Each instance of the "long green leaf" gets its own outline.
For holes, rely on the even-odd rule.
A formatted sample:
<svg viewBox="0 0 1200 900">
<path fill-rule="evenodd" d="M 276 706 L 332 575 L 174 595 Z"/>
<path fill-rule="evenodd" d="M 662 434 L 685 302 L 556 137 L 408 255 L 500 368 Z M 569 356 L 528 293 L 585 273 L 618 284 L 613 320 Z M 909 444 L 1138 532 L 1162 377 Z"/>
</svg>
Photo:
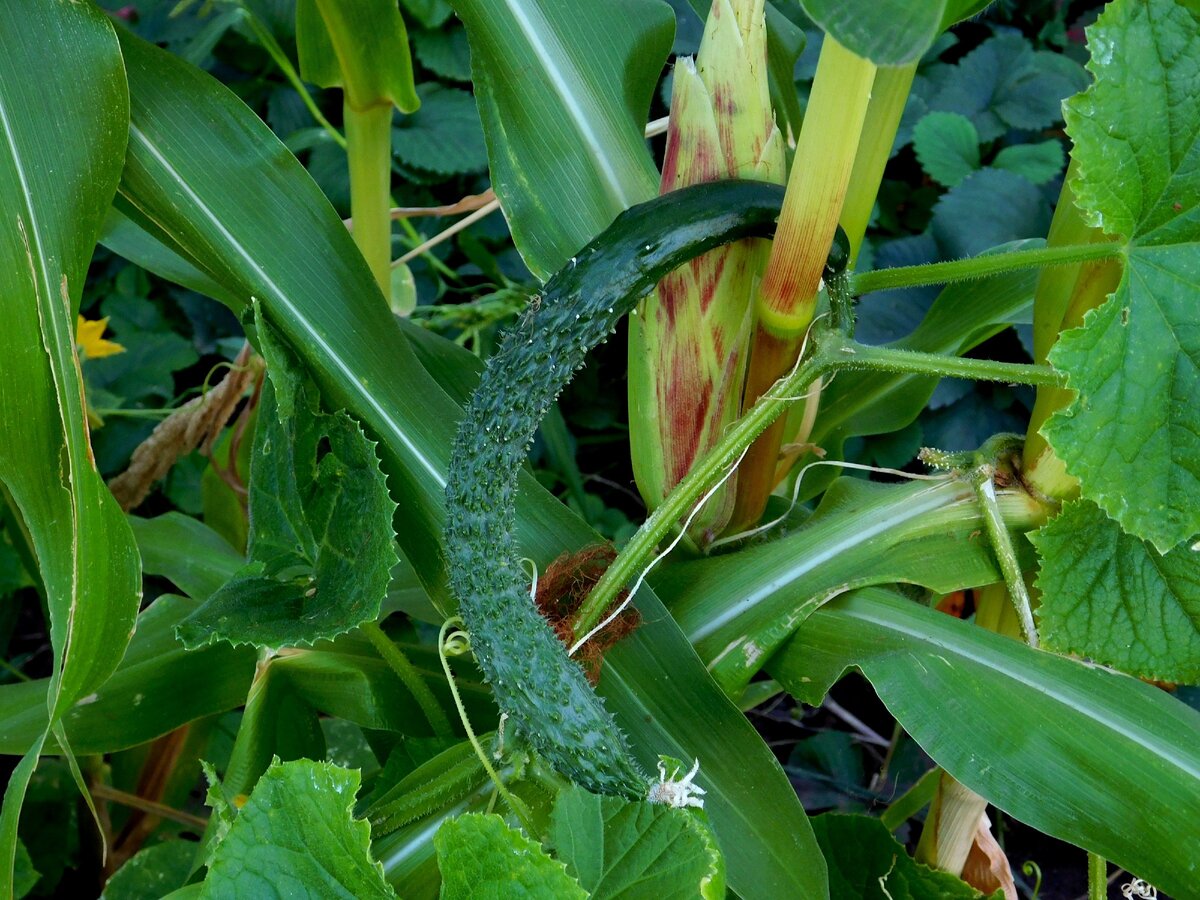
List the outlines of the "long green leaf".
<svg viewBox="0 0 1200 900">
<path fill-rule="evenodd" d="M 883 485 L 847 478 L 834 483 L 815 514 L 803 527 L 780 539 L 739 553 L 669 568 L 654 582 L 657 590 L 673 599 L 671 610 L 720 685 L 733 697 L 739 697 L 752 677 L 813 610 L 840 593 L 870 584 L 916 583 L 942 593 L 998 580 L 1000 574 L 987 542 L 979 538 L 985 523 L 971 485 L 957 479 Z M 1035 526 L 1045 516 L 1024 492 L 1003 492 L 1000 499 L 1010 525 Z"/>
<path fill-rule="evenodd" d="M 555 0 L 453 0 L 452 4 L 467 28 L 471 51 L 473 78 L 485 133 L 493 185 L 507 217 L 516 246 L 533 274 L 546 279 L 626 207 L 655 197 L 660 179 L 642 138 L 650 100 L 672 42 L 675 18 L 669 6 L 657 0 L 578 0 L 570 4 Z"/>
<path fill-rule="evenodd" d="M 122 36 L 132 95 L 131 144 L 120 192 L 124 201 L 242 301 L 235 309 L 241 311 L 251 295 L 258 298 L 267 317 L 305 361 L 331 407 L 346 407 L 376 439 L 400 513 L 397 530 L 404 551 L 436 598 L 441 597 L 440 533 L 446 461 L 460 409 L 438 382 L 459 391 L 470 371 L 469 354 L 446 341 L 425 346 L 422 358 L 435 374 L 423 368 L 371 283 L 370 276 L 339 219 L 300 165 L 240 101 L 210 78 L 135 39 Z M 701 761 L 708 810 L 728 861 L 730 885 L 743 897 L 825 896 L 825 872 L 807 821 L 781 768 L 748 722 L 711 681 L 690 646 L 651 591 L 644 590 L 637 600 L 646 624 L 613 653 L 600 688 L 649 769 L 661 753 Z M 529 477 L 522 479 L 519 526 L 522 551 L 544 565 L 561 553 L 597 541 L 599 537 Z M 722 734 L 719 748 L 710 738 Z"/>
<path fill-rule="evenodd" d="M 139 616 L 137 631 L 120 666 L 99 689 L 85 698 L 63 717 L 74 750 L 82 754 L 108 753 L 145 743 L 193 720 L 235 708 L 244 703 L 256 660 L 252 648 L 233 648 L 225 643 L 187 652 L 174 636 L 175 626 L 198 607 L 198 601 L 173 595 L 162 595 Z M 46 729 L 47 678 L 0 687 L 0 753 L 20 753 Z M 60 752 L 52 737 L 47 743 L 47 752 Z"/>
<path fill-rule="evenodd" d="M 48 731 L 81 698 L 103 683 L 119 662 L 133 630 L 140 593 L 138 557 L 124 516 L 99 477 L 91 455 L 82 382 L 75 345 L 75 313 L 100 226 L 119 178 L 125 149 L 128 96 L 116 40 L 107 18 L 91 5 L 15 0 L 0 5 L 0 33 L 5 36 L 0 62 L 0 204 L 6 220 L 0 230 L 0 292 L 4 305 L 4 328 L 0 330 L 0 355 L 5 361 L 0 397 L 0 476 L 31 537 L 46 590 L 54 667 L 46 697 Z M 0 894 L 11 891 L 17 820 L 27 778 L 43 739 L 39 738 L 19 750 L 29 754 L 8 786 L 0 822 Z"/>
<path fill-rule="evenodd" d="M 412 112 L 419 107 L 414 81 L 406 27 L 395 0 L 359 0 L 351 4 L 332 0 L 298 0 L 296 8 L 296 36 L 302 77 L 322 87 L 344 87 L 348 102 L 355 110 L 363 110 L 378 104 L 393 104 L 403 111 Z"/>
<path fill-rule="evenodd" d="M 1100 667 L 1038 651 L 879 589 L 867 589 L 837 600 L 813 615 L 769 667 L 774 677 L 805 702 L 816 703 L 849 666 L 861 669 L 895 717 L 942 768 L 992 803 L 1035 828 L 1099 854 L 1178 897 L 1196 897 L 1200 876 L 1200 830 L 1195 827 L 1200 803 L 1200 714 L 1158 689 Z"/>
</svg>

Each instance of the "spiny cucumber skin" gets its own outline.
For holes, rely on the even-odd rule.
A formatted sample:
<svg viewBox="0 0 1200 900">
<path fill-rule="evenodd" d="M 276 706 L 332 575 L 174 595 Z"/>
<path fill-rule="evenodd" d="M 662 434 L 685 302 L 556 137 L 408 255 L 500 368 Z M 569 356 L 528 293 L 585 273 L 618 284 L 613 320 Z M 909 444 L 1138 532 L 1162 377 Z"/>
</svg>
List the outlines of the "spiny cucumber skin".
<svg viewBox="0 0 1200 900">
<path fill-rule="evenodd" d="M 625 738 L 584 675 L 532 603 L 514 535 L 517 476 L 538 425 L 587 354 L 670 271 L 714 247 L 747 237 L 767 237 L 773 234 L 783 195 L 782 187 L 749 181 L 727 181 L 684 188 L 627 210 L 550 280 L 488 362 L 454 442 L 446 493 L 447 515 L 445 542 L 450 584 L 471 639 L 472 649 L 502 711 L 560 773 L 594 792 L 644 799 L 650 780 L 634 762 Z"/>
</svg>

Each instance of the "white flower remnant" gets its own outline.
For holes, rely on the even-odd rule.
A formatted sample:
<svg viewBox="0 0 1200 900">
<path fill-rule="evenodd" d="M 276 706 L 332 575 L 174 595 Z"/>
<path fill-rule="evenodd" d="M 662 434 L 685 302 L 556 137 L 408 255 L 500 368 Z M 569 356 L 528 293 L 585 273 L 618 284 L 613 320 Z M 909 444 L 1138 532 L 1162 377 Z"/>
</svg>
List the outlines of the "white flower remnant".
<svg viewBox="0 0 1200 900">
<path fill-rule="evenodd" d="M 1122 896 L 1128 900 L 1157 900 L 1158 894 L 1156 888 L 1144 880 L 1135 877 L 1132 881 L 1123 885 L 1121 889 Z"/>
<path fill-rule="evenodd" d="M 703 808 L 705 802 L 700 798 L 707 792 L 693 782 L 700 765 L 698 759 L 683 778 L 679 778 L 681 769 L 677 767 L 668 778 L 665 763 L 660 760 L 658 767 L 660 780 L 650 787 L 647 797 L 648 801 L 678 808 L 690 807 Z"/>
</svg>

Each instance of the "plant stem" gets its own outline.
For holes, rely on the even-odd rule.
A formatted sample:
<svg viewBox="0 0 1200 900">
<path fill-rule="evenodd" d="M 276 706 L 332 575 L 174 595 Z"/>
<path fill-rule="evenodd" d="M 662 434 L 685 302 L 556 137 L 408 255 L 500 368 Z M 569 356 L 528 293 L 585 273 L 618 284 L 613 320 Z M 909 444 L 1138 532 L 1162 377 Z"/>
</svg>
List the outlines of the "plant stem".
<svg viewBox="0 0 1200 900">
<path fill-rule="evenodd" d="M 894 800 L 881 814 L 880 819 L 889 831 L 895 831 L 923 808 L 931 803 L 936 793 L 942 770 L 935 767 L 926 772 L 917 782 L 902 795 Z"/>
<path fill-rule="evenodd" d="M 91 794 L 95 797 L 113 802 L 202 831 L 207 827 L 209 820 L 140 796 L 123 791 L 102 783 L 95 782 L 90 785 Z"/>
<path fill-rule="evenodd" d="M 812 319 L 819 283 L 841 212 L 856 157 L 876 71 L 873 63 L 852 53 L 827 34 L 822 45 L 810 100 L 797 142 L 795 157 L 759 297 L 758 314 L 759 327 L 774 337 L 800 340 Z M 782 373 L 773 373 L 772 381 Z"/>
<path fill-rule="evenodd" d="M 810 385 L 819 377 L 841 368 L 861 368 L 1031 384 L 1061 384 L 1061 376 L 1049 367 L 960 358 L 862 345 L 828 329 L 811 333 L 809 339 L 814 351 L 788 375 L 778 380 L 744 416 L 736 421 L 712 449 L 697 462 L 642 525 L 594 587 L 578 611 L 574 626 L 575 641 L 594 630 L 623 587 L 651 560 L 656 547 L 672 528 L 690 513 L 697 501 L 725 475 L 747 448 L 792 403 L 803 400 Z"/>
<path fill-rule="evenodd" d="M 347 146 L 351 191 L 351 213 L 354 224 L 353 237 L 369 266 L 386 300 L 390 301 L 391 243 L 390 191 L 392 107 L 390 103 L 374 105 L 361 110 L 355 109 L 347 99 L 344 105 L 344 117 L 348 142 Z"/>
<path fill-rule="evenodd" d="M 905 66 L 880 68 L 875 75 L 857 152 L 851 173 L 840 218 L 840 225 L 846 233 L 851 247 L 851 265 L 857 257 L 875 204 L 885 168 L 891 153 L 917 68 L 915 62 Z"/>
<path fill-rule="evenodd" d="M 846 341 L 841 345 L 828 349 L 834 368 L 873 370 L 1022 384 L 1061 386 L 1065 384 L 1065 376 L 1048 366 L 966 358 L 903 350 Z"/>
<path fill-rule="evenodd" d="M 426 682 L 401 649 L 388 637 L 376 622 L 368 622 L 360 626 L 360 630 L 370 641 L 376 650 L 417 701 L 434 733 L 438 737 L 450 737 L 453 733 L 451 723 Z"/>
<path fill-rule="evenodd" d="M 1107 863 L 1105 858 L 1097 854 L 1088 852 L 1088 900 L 1106 900 L 1108 884 Z"/>
<path fill-rule="evenodd" d="M 1021 269 L 1070 264 L 1092 260 L 1108 259 L 1123 255 L 1124 247 L 1116 242 L 1049 247 L 998 254 L 992 254 L 944 262 L 877 270 L 857 274 L 851 277 L 851 292 L 857 296 L 877 291 L 980 279 Z"/>
<path fill-rule="evenodd" d="M 311 94 L 291 63 L 289 58 L 270 31 L 243 2 L 241 7 L 246 16 L 246 20 L 260 43 L 272 58 L 290 84 L 297 92 L 314 119 L 341 148 L 347 149 L 347 140 L 328 120 L 320 110 Z"/>
<path fill-rule="evenodd" d="M 877 70 L 873 63 L 852 53 L 827 34 L 822 46 L 810 99 L 797 142 L 796 152 L 778 225 L 755 308 L 757 316 L 741 408 L 746 409 L 794 366 L 802 338 L 812 321 L 821 277 L 840 217 L 862 137 L 864 122 Z M 781 421 L 765 432 L 748 452 L 739 474 L 729 530 L 741 532 L 759 519 L 775 483 L 775 475 L 785 423 Z"/>
<path fill-rule="evenodd" d="M 455 616 L 445 621 L 441 627 L 438 639 L 438 651 L 440 661 L 462 724 L 469 740 L 479 760 L 495 786 L 498 794 L 503 797 L 526 831 L 531 836 L 538 833 L 533 826 L 532 816 L 525 803 L 513 795 L 499 776 L 475 733 L 460 697 L 455 678 L 449 664 L 446 648 L 447 631 L 452 628 L 462 629 L 463 625 L 462 618 Z"/>
<path fill-rule="evenodd" d="M 575 638 L 588 634 L 599 622 L 619 593 L 651 557 L 660 540 L 691 511 L 697 500 L 721 478 L 742 455 L 746 447 L 772 423 L 790 403 L 800 398 L 811 383 L 830 369 L 829 361 L 818 349 L 812 356 L 760 398 L 746 414 L 736 421 L 712 449 L 701 458 L 652 513 L 595 585 L 578 611 L 574 626 Z"/>
<path fill-rule="evenodd" d="M 23 682 L 30 682 L 34 680 L 19 669 L 6 659 L 0 658 L 0 667 L 19 680 Z"/>
<path fill-rule="evenodd" d="M 1031 602 L 1014 546 L 998 507 L 995 489 L 994 468 L 991 464 L 978 467 L 972 479 L 981 508 L 990 543 L 998 562 L 1011 598 L 1018 614 L 1025 639 L 1031 647 L 1038 648 L 1039 642 L 1031 606 Z"/>
</svg>

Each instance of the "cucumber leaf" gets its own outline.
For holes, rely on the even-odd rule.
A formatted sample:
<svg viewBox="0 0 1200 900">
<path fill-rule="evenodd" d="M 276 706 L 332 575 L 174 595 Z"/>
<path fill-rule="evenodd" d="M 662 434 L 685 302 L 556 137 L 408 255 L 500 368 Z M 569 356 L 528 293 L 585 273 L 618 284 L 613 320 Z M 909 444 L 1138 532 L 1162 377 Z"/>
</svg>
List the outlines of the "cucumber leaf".
<svg viewBox="0 0 1200 900">
<path fill-rule="evenodd" d="M 1064 333 L 1049 356 L 1053 366 L 1067 373 L 1069 387 L 1079 393 L 1067 409 L 1054 415 L 1042 429 L 1069 472 L 1080 480 L 1082 493 L 1119 522 L 1125 531 L 1152 542 L 1161 554 L 1200 531 L 1200 330 L 1197 326 L 1196 290 L 1200 279 L 1200 91 L 1200 8 L 1174 0 L 1115 0 L 1088 31 L 1094 86 L 1067 104 L 1067 124 L 1078 172 L 1073 191 L 1090 224 L 1126 242 L 1125 272 L 1116 291 L 1104 305 L 1086 314 L 1082 327 Z"/>
<path fill-rule="evenodd" d="M 888 710 L 931 757 L 953 777 L 1001 809 L 1034 828 L 1103 856 L 1172 895 L 1191 896 L 1200 870 L 1200 831 L 1194 827 L 1194 811 L 1200 801 L 1200 714 L 1163 691 L 1125 675 L 1038 650 L 874 587 L 837 599 L 812 615 L 769 665 L 772 676 L 805 703 L 817 704 L 847 668 L 856 667 L 868 678 Z"/>
<path fill-rule="evenodd" d="M 1042 558 L 1037 584 L 1042 596 L 1038 612 L 1040 634 L 1048 649 L 1079 655 L 1145 678 L 1180 683 L 1200 682 L 1200 554 L 1183 545 L 1161 555 L 1151 544 L 1122 532 L 1119 525 L 1088 500 L 1067 503 L 1058 517 L 1030 536 Z"/>
<path fill-rule="evenodd" d="M 257 338 L 268 365 L 268 383 L 264 385 L 251 467 L 249 562 L 179 627 L 178 634 L 189 650 L 218 639 L 267 647 L 306 645 L 337 636 L 378 617 L 397 556 L 391 522 L 397 505 L 391 500 L 373 445 L 346 412 L 323 413 L 319 393 L 289 349 L 274 335 L 255 304 Z"/>
<path fill-rule="evenodd" d="M 567 872 L 563 864 L 550 858 L 537 843 L 518 831 L 507 826 L 499 815 L 465 814 L 443 823 L 434 839 L 442 881 L 441 900 L 502 900 L 509 897 L 519 897 L 531 900 L 586 900 L 588 894 Z"/>
<path fill-rule="evenodd" d="M 349 897 L 364 898 L 395 898 L 395 892 L 384 879 L 382 867 L 370 855 L 370 826 L 363 820 L 353 819 L 352 810 L 360 779 L 358 771 L 308 759 L 284 763 L 275 762 L 266 770 L 212 852 L 201 896 L 207 898 L 278 896 L 305 898 Z M 223 814 L 233 815 L 228 807 Z"/>
<path fill-rule="evenodd" d="M 559 794 L 551 818 L 550 841 L 558 858 L 566 863 L 568 872 L 586 889 L 592 900 L 637 896 L 655 897 L 659 900 L 692 900 L 697 896 L 724 898 L 724 866 L 706 825 L 698 815 L 688 810 L 594 794 L 574 785 Z"/>
<path fill-rule="evenodd" d="M 99 900 L 159 900 L 172 891 L 183 887 L 189 879 L 197 852 L 197 844 L 183 840 L 169 840 L 142 849 L 120 867 L 107 881 Z"/>
<path fill-rule="evenodd" d="M 954 875 L 928 867 L 913 860 L 880 820 L 869 816 L 828 813 L 814 818 L 813 828 L 829 866 L 831 896 L 860 898 L 864 900 L 977 900 L 984 895 Z M 994 900 L 1003 900 L 1003 891 L 996 891 Z"/>
</svg>

